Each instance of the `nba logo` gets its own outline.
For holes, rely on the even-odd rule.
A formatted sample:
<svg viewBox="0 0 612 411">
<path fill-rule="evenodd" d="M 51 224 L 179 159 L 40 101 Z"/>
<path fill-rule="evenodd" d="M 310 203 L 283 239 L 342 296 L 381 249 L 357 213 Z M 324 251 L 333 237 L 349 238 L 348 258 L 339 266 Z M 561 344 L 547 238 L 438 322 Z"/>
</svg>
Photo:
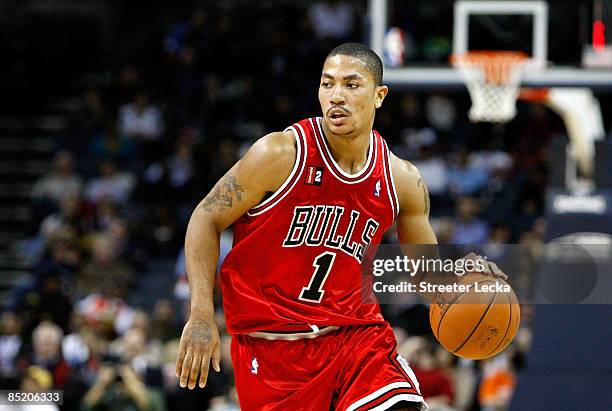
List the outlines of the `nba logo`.
<svg viewBox="0 0 612 411">
<path fill-rule="evenodd" d="M 319 186 L 321 186 L 323 173 L 323 167 L 315 166 L 308 166 L 308 171 L 307 169 L 305 184 Z"/>
<path fill-rule="evenodd" d="M 380 197 L 381 185 L 381 181 L 379 180 L 376 182 L 374 194 L 376 197 Z"/>
<path fill-rule="evenodd" d="M 255 357 L 252 359 L 251 368 L 251 373 L 255 375 L 259 374 L 258 373 L 258 363 L 256 358 Z"/>
</svg>

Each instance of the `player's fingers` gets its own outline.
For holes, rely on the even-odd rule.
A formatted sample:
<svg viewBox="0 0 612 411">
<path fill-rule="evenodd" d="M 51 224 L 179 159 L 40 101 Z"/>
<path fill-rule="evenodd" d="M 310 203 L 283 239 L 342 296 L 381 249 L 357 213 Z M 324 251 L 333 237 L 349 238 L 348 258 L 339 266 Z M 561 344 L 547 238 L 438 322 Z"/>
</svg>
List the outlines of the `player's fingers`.
<svg viewBox="0 0 612 411">
<path fill-rule="evenodd" d="M 470 252 L 463 258 L 466 260 L 476 261 L 478 257 L 474 252 Z"/>
<path fill-rule="evenodd" d="M 483 267 L 483 273 L 487 274 L 491 274 L 492 273 L 490 264 L 491 264 L 490 262 L 486 261 L 483 259 L 480 260 L 483 261 L 482 267 Z"/>
<path fill-rule="evenodd" d="M 185 353 L 184 345 L 181 338 L 181 341 L 179 345 L 179 349 L 175 367 L 175 371 L 176 377 L 180 378 L 182 366 L 184 361 L 186 352 Z"/>
<path fill-rule="evenodd" d="M 213 350 L 212 357 L 212 365 L 216 372 L 220 372 L 221 371 L 220 366 L 221 356 L 221 352 L 220 343 L 217 343 L 214 348 Z"/>
<path fill-rule="evenodd" d="M 506 274 L 498 267 L 496 263 L 490 262 L 491 269 L 494 275 L 503 279 L 507 279 L 508 278 Z"/>
<path fill-rule="evenodd" d="M 187 386 L 189 374 L 193 358 L 193 352 L 192 350 L 188 350 L 181 366 L 180 383 L 180 385 L 183 389 Z"/>
<path fill-rule="evenodd" d="M 199 367 L 200 376 L 199 385 L 200 388 L 204 388 L 206 384 L 208 376 L 210 360 L 210 354 L 206 353 L 203 357 L 201 361 L 201 363 Z"/>
<path fill-rule="evenodd" d="M 189 389 L 194 389 L 197 383 L 197 378 L 200 371 L 200 364 L 204 361 L 205 355 L 203 356 L 199 353 L 195 353 L 192 361 L 189 375 L 188 386 Z"/>
</svg>

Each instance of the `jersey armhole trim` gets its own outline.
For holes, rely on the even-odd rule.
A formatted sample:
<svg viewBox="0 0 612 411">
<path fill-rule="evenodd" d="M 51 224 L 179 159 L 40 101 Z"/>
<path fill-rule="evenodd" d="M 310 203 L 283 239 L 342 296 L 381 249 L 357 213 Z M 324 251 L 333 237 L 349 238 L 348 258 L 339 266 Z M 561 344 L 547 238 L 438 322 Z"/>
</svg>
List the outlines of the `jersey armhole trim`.
<svg viewBox="0 0 612 411">
<path fill-rule="evenodd" d="M 292 190 L 303 171 L 306 161 L 306 140 L 304 136 L 304 133 L 299 124 L 295 124 L 294 126 L 287 127 L 284 131 L 291 131 L 296 139 L 296 159 L 292 171 L 282 184 L 272 195 L 256 206 L 246 212 L 248 216 L 257 216 L 269 210 L 281 201 Z"/>
<path fill-rule="evenodd" d="M 393 212 L 393 221 L 399 213 L 400 208 L 399 206 L 399 202 L 394 182 L 391 162 L 390 151 L 387 146 L 386 141 L 379 136 L 383 144 L 384 158 L 383 165 L 384 163 L 384 169 L 387 188 L 387 191 Z"/>
</svg>

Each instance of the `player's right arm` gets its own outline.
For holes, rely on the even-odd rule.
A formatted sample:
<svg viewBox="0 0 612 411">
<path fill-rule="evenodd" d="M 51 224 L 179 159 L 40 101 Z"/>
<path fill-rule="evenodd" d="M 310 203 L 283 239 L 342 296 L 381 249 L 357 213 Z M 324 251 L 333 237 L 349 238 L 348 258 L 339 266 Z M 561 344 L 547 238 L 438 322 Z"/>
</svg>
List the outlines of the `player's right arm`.
<svg viewBox="0 0 612 411">
<path fill-rule="evenodd" d="M 218 330 L 215 324 L 213 297 L 215 272 L 219 256 L 219 242 L 220 234 L 249 210 L 261 202 L 267 194 L 276 191 L 289 175 L 294 165 L 296 156 L 296 142 L 291 132 L 280 132 L 269 134 L 258 140 L 238 162 L 220 179 L 209 193 L 198 205 L 193 212 L 188 225 L 185 242 L 185 259 L 190 291 L 190 316 L 183 330 L 176 365 L 176 373 L 180 380 L 180 386 L 194 389 L 199 376 L 199 387 L 205 387 L 211 358 L 215 370 L 220 371 L 220 346 Z"/>
</svg>

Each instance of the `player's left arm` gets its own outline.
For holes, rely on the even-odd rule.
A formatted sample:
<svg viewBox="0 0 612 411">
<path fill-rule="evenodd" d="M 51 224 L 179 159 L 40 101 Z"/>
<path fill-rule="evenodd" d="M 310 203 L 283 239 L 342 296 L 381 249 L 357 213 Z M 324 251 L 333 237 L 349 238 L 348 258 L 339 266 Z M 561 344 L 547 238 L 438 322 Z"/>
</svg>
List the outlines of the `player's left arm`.
<svg viewBox="0 0 612 411">
<path fill-rule="evenodd" d="M 399 210 L 397 222 L 398 239 L 403 252 L 409 257 L 415 250 L 408 245 L 432 245 L 430 258 L 439 258 L 436 245 L 438 244 L 435 234 L 429 222 L 430 202 L 429 193 L 424 180 L 416 167 L 408 161 L 399 158 L 391 153 L 391 166 L 399 203 Z M 507 277 L 492 261 L 484 265 L 484 273 L 499 277 Z M 444 283 L 454 279 L 430 273 L 423 278 L 428 281 Z M 471 252 L 463 258 L 477 260 L 483 258 Z M 434 293 L 420 293 L 424 297 L 433 301 Z"/>
<path fill-rule="evenodd" d="M 400 208 L 397 220 L 398 237 L 400 244 L 430 244 L 434 245 L 438 243 L 434 232 L 429 222 L 429 216 L 430 206 L 429 195 L 424 181 L 416 167 L 409 162 L 401 159 L 391 153 L 391 164 L 394 182 L 396 189 Z"/>
</svg>

